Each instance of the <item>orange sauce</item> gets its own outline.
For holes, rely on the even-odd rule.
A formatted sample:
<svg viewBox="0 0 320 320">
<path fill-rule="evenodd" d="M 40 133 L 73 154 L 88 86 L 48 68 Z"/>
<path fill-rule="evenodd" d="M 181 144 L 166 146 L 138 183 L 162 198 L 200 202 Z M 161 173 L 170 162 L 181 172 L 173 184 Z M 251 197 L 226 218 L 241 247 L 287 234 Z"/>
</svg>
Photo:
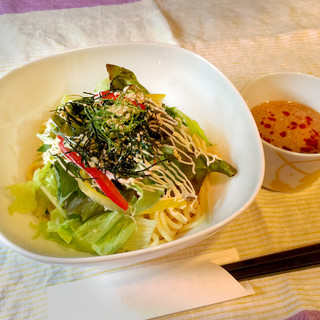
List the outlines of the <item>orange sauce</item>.
<svg viewBox="0 0 320 320">
<path fill-rule="evenodd" d="M 320 113 L 313 109 L 305 105 L 291 101 L 267 101 L 258 105 L 251 109 L 254 118 L 258 128 L 261 138 L 267 142 L 277 147 L 290 151 L 302 153 L 320 153 Z"/>
</svg>

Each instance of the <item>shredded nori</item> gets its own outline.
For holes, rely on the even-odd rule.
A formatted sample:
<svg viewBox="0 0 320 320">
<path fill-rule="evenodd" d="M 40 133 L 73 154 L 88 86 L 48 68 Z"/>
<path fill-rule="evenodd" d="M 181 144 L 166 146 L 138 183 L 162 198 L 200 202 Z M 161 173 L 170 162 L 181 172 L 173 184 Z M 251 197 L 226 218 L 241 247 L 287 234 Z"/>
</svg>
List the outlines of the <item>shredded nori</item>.
<svg viewBox="0 0 320 320">
<path fill-rule="evenodd" d="M 117 99 L 110 99 L 92 94 L 80 98 L 76 100 L 71 100 L 59 106 L 55 113 L 55 117 L 60 119 L 55 123 L 60 122 L 59 128 L 62 134 L 69 143 L 73 151 L 77 152 L 81 157 L 84 164 L 88 167 L 90 162 L 94 161 L 96 166 L 103 172 L 110 172 L 117 178 L 144 177 L 146 169 L 137 168 L 137 159 L 146 160 L 153 165 L 164 161 L 163 157 L 158 153 L 159 145 L 163 142 L 164 136 L 156 126 L 149 127 L 151 121 L 155 118 L 147 101 L 142 109 L 139 104 L 125 98 L 123 91 Z"/>
</svg>

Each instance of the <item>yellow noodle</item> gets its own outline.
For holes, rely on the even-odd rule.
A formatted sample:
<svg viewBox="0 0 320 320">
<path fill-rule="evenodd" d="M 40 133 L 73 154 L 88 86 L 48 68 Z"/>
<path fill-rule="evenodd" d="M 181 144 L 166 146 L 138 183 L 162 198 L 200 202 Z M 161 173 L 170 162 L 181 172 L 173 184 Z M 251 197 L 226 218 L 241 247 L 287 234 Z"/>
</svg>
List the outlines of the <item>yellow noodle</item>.
<svg viewBox="0 0 320 320">
<path fill-rule="evenodd" d="M 160 237 L 160 239 L 163 239 L 169 242 L 170 240 L 171 242 L 174 238 L 166 231 L 168 231 L 166 227 L 166 226 L 163 225 L 161 220 L 160 217 L 159 213 L 156 214 L 157 228 L 157 232 L 159 233 Z"/>
<path fill-rule="evenodd" d="M 179 223 L 175 221 L 171 218 L 170 219 L 171 213 L 171 211 L 174 211 L 174 209 L 166 209 L 165 212 L 164 217 L 166 221 L 166 222 L 171 229 L 174 229 L 179 230 L 183 225 L 183 223 Z"/>
<path fill-rule="evenodd" d="M 186 208 L 182 209 L 171 208 L 148 216 L 158 222 L 151 238 L 154 239 L 159 239 L 158 244 L 174 240 L 176 237 L 176 235 L 187 231 L 201 224 L 205 219 L 205 212 L 197 200 L 195 205 L 194 201 L 190 201 Z M 175 217 L 180 215 L 185 217 L 184 223 L 180 222 L 180 224 Z M 150 246 L 155 246 L 155 241 L 153 240 L 150 244 Z"/>
<path fill-rule="evenodd" d="M 188 221 L 189 222 L 192 217 L 194 204 L 194 201 L 190 201 L 186 204 L 188 205 L 183 209 L 183 215 L 185 216 Z"/>
<path fill-rule="evenodd" d="M 180 232 L 184 232 L 193 228 L 201 224 L 205 219 L 205 215 L 203 211 L 202 212 L 201 207 L 200 205 L 198 209 L 197 209 L 193 218 L 189 223 L 183 226 L 180 230 Z"/>
<path fill-rule="evenodd" d="M 149 247 L 151 247 L 159 245 L 159 234 L 158 236 L 157 232 L 154 231 L 151 236 L 151 241 L 149 245 Z"/>
<path fill-rule="evenodd" d="M 159 212 L 160 229 L 163 236 L 166 240 L 171 241 L 173 240 L 176 234 L 176 230 L 170 227 L 168 224 L 166 220 L 166 215 L 165 211 L 161 211 L 163 212 Z M 171 240 L 168 240 L 169 239 Z"/>
<path fill-rule="evenodd" d="M 171 216 L 177 221 L 182 222 L 180 223 L 185 224 L 189 221 L 188 220 L 183 214 L 183 210 L 182 209 L 180 210 L 172 208 L 170 209 L 168 209 L 170 213 Z"/>
</svg>

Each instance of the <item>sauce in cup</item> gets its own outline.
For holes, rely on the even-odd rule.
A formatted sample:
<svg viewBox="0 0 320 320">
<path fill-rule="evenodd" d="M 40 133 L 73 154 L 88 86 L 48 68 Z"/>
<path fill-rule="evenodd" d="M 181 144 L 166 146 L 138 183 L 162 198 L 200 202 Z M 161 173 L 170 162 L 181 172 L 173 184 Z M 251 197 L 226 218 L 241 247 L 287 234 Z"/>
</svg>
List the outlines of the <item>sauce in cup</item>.
<svg viewBox="0 0 320 320">
<path fill-rule="evenodd" d="M 275 146 L 285 150 L 301 153 L 320 153 L 320 113 L 313 109 L 305 105 L 292 101 L 278 100 L 276 101 L 266 101 L 253 107 L 251 110 L 259 131 L 261 138 L 265 141 Z"/>
</svg>

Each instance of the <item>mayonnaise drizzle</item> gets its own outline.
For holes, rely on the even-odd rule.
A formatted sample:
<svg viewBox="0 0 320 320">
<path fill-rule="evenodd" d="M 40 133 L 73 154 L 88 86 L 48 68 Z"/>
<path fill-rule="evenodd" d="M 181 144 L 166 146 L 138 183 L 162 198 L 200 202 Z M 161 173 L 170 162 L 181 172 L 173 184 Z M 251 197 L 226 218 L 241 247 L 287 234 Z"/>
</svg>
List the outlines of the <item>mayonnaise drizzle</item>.
<svg viewBox="0 0 320 320">
<path fill-rule="evenodd" d="M 189 128 L 185 126 L 179 118 L 173 118 L 167 114 L 163 108 L 153 103 L 149 100 L 144 101 L 149 105 L 149 111 L 155 119 L 150 121 L 149 125 L 152 130 L 159 131 L 165 135 L 170 142 L 168 146 L 174 148 L 173 153 L 180 163 L 191 166 L 192 173 L 196 174 L 196 167 L 193 159 L 203 155 L 208 166 L 216 160 L 216 155 L 211 154 L 206 152 L 206 147 L 202 148 L 198 138 L 192 139 Z M 166 161 L 166 165 L 149 163 L 146 159 L 150 154 L 148 151 L 141 148 L 141 153 L 135 159 L 138 170 L 146 170 L 146 175 L 156 184 L 152 185 L 143 185 L 144 189 L 152 191 L 153 190 L 166 189 L 164 197 L 176 197 L 194 201 L 197 197 L 193 185 L 187 177 L 175 163 Z M 49 151 L 43 154 L 44 161 L 52 161 L 52 155 L 61 154 L 58 144 L 60 140 L 56 138 L 55 141 L 50 141 L 52 146 Z M 119 182 L 128 186 L 133 184 L 137 185 L 142 184 L 138 179 L 132 178 L 127 179 L 119 179 Z M 43 136 L 50 136 L 50 132 L 53 124 L 51 119 L 46 124 L 46 129 Z M 94 166 L 98 159 L 92 159 L 90 164 Z M 159 148 L 159 154 L 163 154 Z"/>
<path fill-rule="evenodd" d="M 201 155 L 205 157 L 207 165 L 215 161 L 216 157 L 215 155 L 207 153 L 205 148 L 201 148 L 200 144 L 195 142 L 191 135 L 190 136 L 189 128 L 185 126 L 179 118 L 174 119 L 167 114 L 163 108 L 149 102 L 150 111 L 154 118 L 149 124 L 152 129 L 156 131 L 159 130 L 170 140 L 169 146 L 174 147 L 173 155 L 175 155 L 179 162 L 190 166 L 194 175 L 196 172 L 196 167 L 193 158 L 196 158 Z M 165 165 L 159 164 L 153 165 L 146 160 L 140 157 L 135 159 L 138 164 L 138 170 L 143 170 L 150 167 L 150 169 L 146 170 L 146 176 L 156 184 L 147 186 L 149 190 L 153 188 L 156 189 L 157 185 L 161 186 L 166 189 L 165 197 L 176 197 L 194 201 L 197 197 L 193 185 L 187 177 L 176 164 L 167 161 Z M 130 184 L 134 181 L 130 179 L 121 179 L 121 183 Z M 144 150 L 143 154 L 147 156 L 148 152 Z M 162 153 L 159 149 L 159 154 L 163 154 Z M 134 183 L 138 183 L 136 179 Z"/>
</svg>

